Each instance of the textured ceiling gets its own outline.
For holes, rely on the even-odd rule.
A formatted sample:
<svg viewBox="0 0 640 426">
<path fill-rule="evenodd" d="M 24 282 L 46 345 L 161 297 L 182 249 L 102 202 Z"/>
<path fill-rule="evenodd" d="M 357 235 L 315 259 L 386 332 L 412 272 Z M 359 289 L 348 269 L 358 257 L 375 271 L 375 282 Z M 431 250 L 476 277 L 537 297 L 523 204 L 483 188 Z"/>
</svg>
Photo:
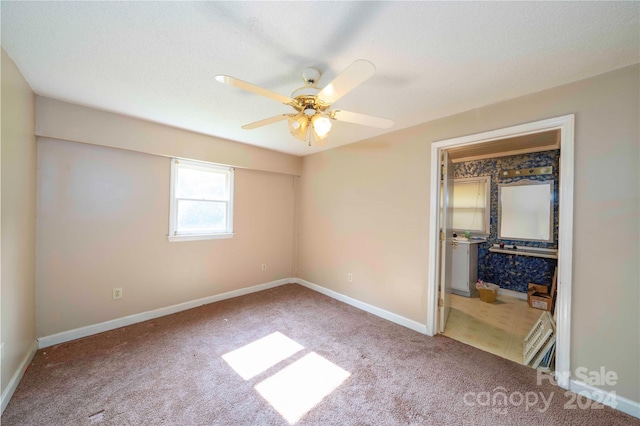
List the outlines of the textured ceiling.
<svg viewBox="0 0 640 426">
<path fill-rule="evenodd" d="M 584 78 L 640 62 L 640 2 L 168 2 L 1 2 L 2 44 L 37 94 L 297 155 L 304 155 L 357 141 L 438 118 Z M 301 70 L 311 66 L 321 70 L 320 88 L 356 59 L 366 59 L 376 64 L 377 72 L 373 77 L 334 104 L 336 108 L 393 119 L 397 125 L 384 130 L 335 121 L 326 148 L 309 147 L 289 134 L 286 121 L 254 130 L 241 130 L 241 125 L 291 111 L 289 106 L 215 82 L 214 75 L 227 74 L 289 96 L 293 90 L 302 85 Z"/>
</svg>

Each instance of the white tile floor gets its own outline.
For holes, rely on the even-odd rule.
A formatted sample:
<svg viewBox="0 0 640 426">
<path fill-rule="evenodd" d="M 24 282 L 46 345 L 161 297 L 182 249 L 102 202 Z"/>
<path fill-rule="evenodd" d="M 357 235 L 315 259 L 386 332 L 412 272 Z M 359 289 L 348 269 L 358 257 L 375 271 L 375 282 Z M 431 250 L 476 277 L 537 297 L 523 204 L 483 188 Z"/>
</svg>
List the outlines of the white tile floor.
<svg viewBox="0 0 640 426">
<path fill-rule="evenodd" d="M 543 311 L 528 306 L 526 301 L 509 296 L 499 295 L 494 303 L 484 303 L 477 296 L 470 298 L 451 294 L 451 309 L 445 330 L 444 335 L 480 349 L 522 364 L 522 341 Z"/>
</svg>

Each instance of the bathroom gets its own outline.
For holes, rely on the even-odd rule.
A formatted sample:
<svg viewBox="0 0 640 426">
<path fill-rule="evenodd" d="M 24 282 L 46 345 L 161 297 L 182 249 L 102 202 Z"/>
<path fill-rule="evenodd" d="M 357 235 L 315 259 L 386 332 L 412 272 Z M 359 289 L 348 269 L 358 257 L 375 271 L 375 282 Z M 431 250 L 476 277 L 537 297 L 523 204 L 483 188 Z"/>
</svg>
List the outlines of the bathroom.
<svg viewBox="0 0 640 426">
<path fill-rule="evenodd" d="M 545 285 L 549 294 L 557 266 L 559 204 L 558 199 L 560 154 L 557 130 L 524 137 L 517 141 L 497 141 L 474 151 L 464 147 L 448 150 L 453 162 L 454 193 L 453 202 L 453 228 L 454 234 L 451 313 L 444 332 L 445 335 L 523 364 L 523 340 L 544 311 L 527 305 L 527 291 L 530 283 Z M 476 280 L 499 285 L 498 296 L 494 303 L 481 302 L 476 287 Z M 534 214 L 541 223 L 530 226 L 519 222 L 531 215 L 532 203 L 537 210 Z M 513 228 L 528 228 L 521 233 Z M 535 202 L 536 193 L 542 197 Z"/>
</svg>

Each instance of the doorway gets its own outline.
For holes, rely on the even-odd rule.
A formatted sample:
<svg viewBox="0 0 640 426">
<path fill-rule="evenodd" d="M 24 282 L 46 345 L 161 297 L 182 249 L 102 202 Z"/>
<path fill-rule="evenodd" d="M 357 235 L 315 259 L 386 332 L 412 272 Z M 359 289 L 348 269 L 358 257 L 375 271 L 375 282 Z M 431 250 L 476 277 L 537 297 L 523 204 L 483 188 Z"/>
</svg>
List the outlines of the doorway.
<svg viewBox="0 0 640 426">
<path fill-rule="evenodd" d="M 545 338 L 526 338 L 541 318 L 553 327 L 553 285 L 557 263 L 558 223 L 558 194 L 560 149 L 560 130 L 552 130 L 468 146 L 446 149 L 453 171 L 452 225 L 445 233 L 452 232 L 453 240 L 444 242 L 452 248 L 450 311 L 444 329 L 438 330 L 445 336 L 509 360 L 548 372 L 553 371 L 555 357 L 553 329 L 544 331 Z M 532 306 L 528 304 L 527 293 L 530 282 L 539 285 L 540 294 Z M 475 288 L 478 279 L 490 286 L 499 284 L 498 295 L 485 289 L 482 294 Z M 552 297 L 543 296 L 544 291 Z"/>
<path fill-rule="evenodd" d="M 439 211 L 440 207 L 440 159 L 443 152 L 449 149 L 486 143 L 492 141 L 516 137 L 553 130 L 560 130 L 560 149 L 562 153 L 560 160 L 560 171 L 559 202 L 562 207 L 559 214 L 558 255 L 558 295 L 556 305 L 557 316 L 556 345 L 556 378 L 560 387 L 569 388 L 570 327 L 571 297 L 573 206 L 574 121 L 573 115 L 559 117 L 453 139 L 433 142 L 431 152 L 430 220 L 429 253 L 429 272 L 427 292 L 428 315 L 427 320 L 427 334 L 434 336 L 438 331 L 438 292 L 440 280 L 440 267 L 441 259 L 439 245 L 441 224 Z M 451 305 L 444 301 L 441 306 Z"/>
</svg>

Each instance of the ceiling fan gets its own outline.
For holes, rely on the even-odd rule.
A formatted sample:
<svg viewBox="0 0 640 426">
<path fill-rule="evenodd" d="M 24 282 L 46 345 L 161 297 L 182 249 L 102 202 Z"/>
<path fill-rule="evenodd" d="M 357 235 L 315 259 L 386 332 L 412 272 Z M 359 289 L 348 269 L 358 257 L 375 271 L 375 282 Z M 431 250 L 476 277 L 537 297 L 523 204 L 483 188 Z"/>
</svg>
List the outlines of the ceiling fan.
<svg viewBox="0 0 640 426">
<path fill-rule="evenodd" d="M 291 134 L 295 137 L 306 142 L 311 146 L 312 142 L 323 146 L 326 142 L 326 138 L 332 126 L 331 120 L 341 121 L 381 128 L 390 128 L 395 122 L 391 120 L 337 109 L 329 110 L 332 104 L 369 78 L 375 73 L 375 67 L 371 62 L 364 60 L 357 60 L 350 65 L 332 81 L 321 90 L 316 85 L 320 77 L 320 72 L 312 68 L 305 69 L 302 74 L 305 85 L 295 90 L 290 97 L 285 96 L 253 84 L 225 75 L 216 75 L 216 81 L 235 87 L 269 98 L 290 106 L 294 108 L 295 112 L 288 114 L 282 114 L 241 126 L 244 129 L 254 129 L 281 121 L 287 120 Z"/>
</svg>

